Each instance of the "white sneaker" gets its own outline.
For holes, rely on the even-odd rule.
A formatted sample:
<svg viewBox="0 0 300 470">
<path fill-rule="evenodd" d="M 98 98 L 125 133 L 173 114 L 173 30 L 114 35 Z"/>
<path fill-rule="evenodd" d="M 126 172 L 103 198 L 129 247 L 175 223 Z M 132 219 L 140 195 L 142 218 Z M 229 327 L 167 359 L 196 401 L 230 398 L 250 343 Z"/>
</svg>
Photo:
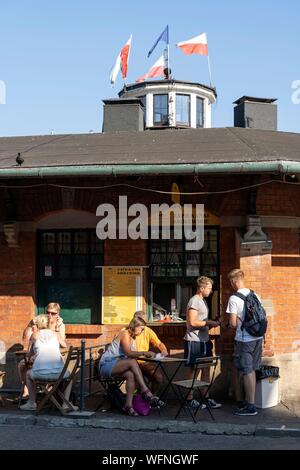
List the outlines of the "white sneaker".
<svg viewBox="0 0 300 470">
<path fill-rule="evenodd" d="M 28 402 L 22 405 L 19 406 L 20 410 L 25 411 L 35 411 L 37 408 L 37 404 L 34 402 L 32 402 L 28 401 Z"/>
<path fill-rule="evenodd" d="M 70 412 L 74 411 L 78 411 L 79 409 L 79 407 L 70 403 L 71 409 L 71 411 L 67 404 L 64 403 L 62 406 L 63 410 L 66 411 Z"/>
<path fill-rule="evenodd" d="M 192 399 L 187 401 L 187 405 L 189 408 L 196 409 L 200 406 L 200 402 L 198 400 Z M 201 409 L 205 409 L 207 405 L 203 404 L 201 405 Z"/>
<path fill-rule="evenodd" d="M 222 404 L 216 402 L 214 399 L 209 398 L 205 401 L 207 401 L 212 409 L 214 409 L 221 408 L 222 406 Z"/>
</svg>

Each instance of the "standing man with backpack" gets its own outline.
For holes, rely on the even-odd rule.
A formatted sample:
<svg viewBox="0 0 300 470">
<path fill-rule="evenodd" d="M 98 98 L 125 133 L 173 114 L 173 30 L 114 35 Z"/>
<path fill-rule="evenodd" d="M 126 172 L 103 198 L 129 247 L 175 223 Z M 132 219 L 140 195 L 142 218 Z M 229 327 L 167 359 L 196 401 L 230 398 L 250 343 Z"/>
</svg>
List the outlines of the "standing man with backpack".
<svg viewBox="0 0 300 470">
<path fill-rule="evenodd" d="M 256 293 L 245 287 L 244 282 L 244 274 L 242 270 L 238 269 L 234 269 L 228 275 L 231 285 L 235 292 L 229 299 L 226 313 L 230 314 L 229 325 L 236 330 L 234 352 L 234 364 L 237 369 L 243 376 L 243 381 L 245 393 L 245 400 L 240 407 L 234 410 L 234 414 L 241 416 L 252 416 L 257 415 L 257 410 L 254 403 L 255 399 L 256 377 L 255 370 L 259 368 L 261 360 L 263 339 L 267 326 L 266 314 L 260 299 Z"/>
</svg>

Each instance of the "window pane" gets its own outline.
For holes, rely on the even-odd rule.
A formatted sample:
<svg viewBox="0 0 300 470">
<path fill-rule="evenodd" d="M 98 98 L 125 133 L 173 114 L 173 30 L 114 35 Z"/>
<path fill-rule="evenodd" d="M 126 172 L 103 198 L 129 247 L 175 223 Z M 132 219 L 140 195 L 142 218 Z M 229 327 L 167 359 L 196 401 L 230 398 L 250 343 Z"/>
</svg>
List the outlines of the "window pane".
<svg viewBox="0 0 300 470">
<path fill-rule="evenodd" d="M 203 99 L 198 97 L 196 99 L 196 124 L 197 128 L 203 127 Z"/>
<path fill-rule="evenodd" d="M 154 124 L 168 125 L 168 96 L 167 94 L 163 95 L 162 94 L 160 95 L 154 95 Z"/>
<path fill-rule="evenodd" d="M 74 237 L 74 254 L 86 254 L 88 251 L 88 233 L 86 232 L 75 232 Z"/>
<path fill-rule="evenodd" d="M 44 254 L 54 254 L 55 252 L 55 234 L 50 232 L 51 233 L 46 232 L 48 233 L 43 233 L 41 243 L 41 253 Z"/>
<path fill-rule="evenodd" d="M 90 252 L 92 254 L 102 254 L 103 252 L 103 241 L 98 238 L 96 234 L 97 233 L 93 231 L 90 235 L 91 235 L 91 239 Z"/>
<path fill-rule="evenodd" d="M 187 253 L 186 256 L 186 276 L 189 277 L 193 277 L 197 276 L 197 278 L 200 274 L 200 253 L 195 252 L 193 253 Z"/>
<path fill-rule="evenodd" d="M 72 278 L 73 279 L 87 279 L 88 277 L 88 257 L 83 255 L 78 255 L 73 257 Z"/>
<path fill-rule="evenodd" d="M 57 238 L 57 250 L 58 254 L 64 255 L 65 254 L 71 254 L 71 233 L 69 232 L 59 232 Z"/>
<path fill-rule="evenodd" d="M 57 278 L 60 279 L 70 279 L 71 277 L 71 256 L 66 255 L 62 255 L 58 257 L 57 262 Z"/>
<path fill-rule="evenodd" d="M 176 94 L 176 123 L 182 123 L 180 124 L 190 125 L 190 97 L 191 96 L 187 95 Z"/>
<path fill-rule="evenodd" d="M 101 279 L 102 270 L 100 266 L 104 265 L 103 264 L 103 256 L 101 255 L 92 255 L 91 258 L 91 278 L 94 279 Z"/>
</svg>

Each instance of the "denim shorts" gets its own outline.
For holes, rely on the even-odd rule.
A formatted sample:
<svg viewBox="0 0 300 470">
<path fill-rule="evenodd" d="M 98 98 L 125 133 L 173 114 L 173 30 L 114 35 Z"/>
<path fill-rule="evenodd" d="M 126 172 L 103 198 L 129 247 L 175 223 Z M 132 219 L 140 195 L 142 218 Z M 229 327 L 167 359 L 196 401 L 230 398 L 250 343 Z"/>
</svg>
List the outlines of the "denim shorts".
<svg viewBox="0 0 300 470">
<path fill-rule="evenodd" d="M 196 359 L 204 357 L 211 357 L 212 355 L 213 346 L 212 341 L 203 341 L 199 342 L 193 341 L 186 341 L 185 339 L 184 344 L 184 357 L 186 360 L 186 365 L 188 366 L 193 365 L 196 363 Z"/>
<path fill-rule="evenodd" d="M 253 341 L 247 342 L 235 341 L 234 354 L 234 365 L 243 375 L 247 375 L 256 370 L 259 369 L 261 360 L 262 350 L 262 345 L 263 339 L 258 339 Z"/>
<path fill-rule="evenodd" d="M 37 380 L 45 381 L 49 380 L 50 381 L 56 381 L 59 377 L 61 372 L 52 372 L 50 371 L 41 373 L 41 371 L 36 370 L 36 371 L 31 369 L 29 375 L 30 373 L 30 379 L 39 381 Z M 64 377 L 66 379 L 70 376 L 70 372 L 68 371 L 66 371 Z"/>
<path fill-rule="evenodd" d="M 114 358 L 112 358 L 101 363 L 100 362 L 99 369 L 100 375 L 105 378 L 110 378 L 112 375 L 112 371 L 116 363 L 120 358 L 118 357 Z"/>
</svg>

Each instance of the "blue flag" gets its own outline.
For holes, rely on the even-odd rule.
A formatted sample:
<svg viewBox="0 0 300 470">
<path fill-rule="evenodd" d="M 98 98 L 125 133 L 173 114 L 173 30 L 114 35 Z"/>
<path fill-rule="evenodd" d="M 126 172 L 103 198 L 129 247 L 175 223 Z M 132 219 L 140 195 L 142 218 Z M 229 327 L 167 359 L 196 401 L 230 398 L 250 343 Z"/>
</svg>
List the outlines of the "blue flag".
<svg viewBox="0 0 300 470">
<path fill-rule="evenodd" d="M 156 47 L 157 45 L 160 41 L 164 41 L 168 46 L 169 42 L 169 29 L 168 24 L 165 29 L 159 37 L 151 49 L 148 53 L 147 57 L 149 58 L 152 53 Z"/>
</svg>

